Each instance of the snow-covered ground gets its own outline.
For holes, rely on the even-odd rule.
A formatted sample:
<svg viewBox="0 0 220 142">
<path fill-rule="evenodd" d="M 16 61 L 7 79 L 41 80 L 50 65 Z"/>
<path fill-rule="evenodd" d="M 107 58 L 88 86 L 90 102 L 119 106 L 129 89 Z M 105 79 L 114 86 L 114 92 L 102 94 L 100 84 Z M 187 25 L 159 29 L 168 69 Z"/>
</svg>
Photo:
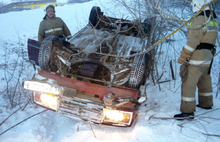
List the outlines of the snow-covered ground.
<svg viewBox="0 0 220 142">
<path fill-rule="evenodd" d="M 168 57 L 162 62 L 168 62 L 163 66 L 159 67 L 159 74 L 165 73 L 160 81 L 169 80 L 173 81 L 160 84 L 160 89 L 157 83 L 156 87 L 150 80 L 147 89 L 148 100 L 140 106 L 136 124 L 130 128 L 117 128 L 92 125 L 92 130 L 89 123 L 68 118 L 51 111 L 46 111 L 27 120 L 6 132 L 5 131 L 16 124 L 29 117 L 45 109 L 30 103 L 26 106 L 24 110 L 20 110 L 15 113 L 1 125 L 1 123 L 20 106 L 11 109 L 6 95 L 7 83 L 10 79 L 9 77 L 18 78 L 20 72 L 24 79 L 30 79 L 33 75 L 33 68 L 30 63 L 24 62 L 25 69 L 16 68 L 21 71 L 13 72 L 14 61 L 23 59 L 21 51 L 25 52 L 25 58 L 27 58 L 27 39 L 30 38 L 37 40 L 37 35 L 40 22 L 44 15 L 43 9 L 33 10 L 0 14 L 0 50 L 0 70 L 1 72 L 0 77 L 1 81 L 0 92 L 0 142 L 68 142 L 72 141 L 87 142 L 97 142 L 101 141 L 118 142 L 161 142 L 174 141 L 183 142 L 187 141 L 202 142 L 216 142 L 220 141 L 220 93 L 216 99 L 216 93 L 217 89 L 216 84 L 218 80 L 219 68 L 219 54 L 214 60 L 214 65 L 212 70 L 213 84 L 214 106 L 212 110 L 205 110 L 197 108 L 195 120 L 189 121 L 179 121 L 172 119 L 163 120 L 157 118 L 172 118 L 174 114 L 181 112 L 179 110 L 181 98 L 180 93 L 181 91 L 180 86 L 181 82 L 178 74 L 179 66 L 175 60 L 176 58 L 174 49 L 165 44 L 164 45 L 165 50 L 170 52 L 161 52 L 161 55 Z M 116 13 L 112 10 L 116 11 L 121 8 L 114 7 L 108 0 L 95 0 L 81 4 L 73 4 L 56 7 L 56 16 L 61 17 L 66 23 L 72 33 L 72 35 L 88 23 L 88 15 L 93 5 L 100 6 L 104 13 L 111 16 Z M 173 43 L 176 50 L 179 52 L 184 45 L 186 41 L 182 36 L 178 36 L 177 32 L 175 39 L 179 39 Z M 170 71 L 169 64 L 169 60 L 173 60 L 174 68 L 176 71 L 176 80 L 172 80 Z M 20 102 L 26 102 L 31 92 L 25 92 L 27 99 L 23 98 Z M 10 85 L 16 84 L 17 80 L 15 79 Z M 111 8 L 112 12 L 106 12 Z M 18 87 L 23 87 L 20 83 Z M 120 17 L 123 15 L 116 15 Z"/>
</svg>

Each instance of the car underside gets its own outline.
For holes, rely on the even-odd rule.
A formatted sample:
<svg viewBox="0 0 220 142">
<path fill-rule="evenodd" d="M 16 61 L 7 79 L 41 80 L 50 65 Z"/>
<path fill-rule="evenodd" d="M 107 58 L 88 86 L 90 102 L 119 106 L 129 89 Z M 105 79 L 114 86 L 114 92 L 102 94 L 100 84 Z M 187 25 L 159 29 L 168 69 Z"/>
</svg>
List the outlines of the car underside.
<svg viewBox="0 0 220 142">
<path fill-rule="evenodd" d="M 33 99 L 36 104 L 53 110 L 62 115 L 91 122 L 97 124 L 101 124 L 126 127 L 132 125 L 136 118 L 139 105 L 146 100 L 146 93 L 141 92 L 140 88 L 146 83 L 147 69 L 149 58 L 149 54 L 142 54 L 148 47 L 150 28 L 149 22 L 132 21 L 123 19 L 114 18 L 103 15 L 99 7 L 94 6 L 90 13 L 89 24 L 73 35 L 73 37 L 67 41 L 63 40 L 58 36 L 48 36 L 41 42 L 31 39 L 28 40 L 28 53 L 30 62 L 35 66 L 39 66 L 33 78 L 24 82 L 24 88 L 33 91 Z"/>
</svg>

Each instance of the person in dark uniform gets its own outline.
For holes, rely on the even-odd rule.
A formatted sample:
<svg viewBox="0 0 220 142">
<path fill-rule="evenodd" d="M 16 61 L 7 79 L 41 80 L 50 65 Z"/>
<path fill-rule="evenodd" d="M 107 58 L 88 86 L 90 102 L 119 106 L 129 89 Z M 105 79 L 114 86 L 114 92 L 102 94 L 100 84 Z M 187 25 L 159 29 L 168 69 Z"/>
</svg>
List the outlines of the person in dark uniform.
<svg viewBox="0 0 220 142">
<path fill-rule="evenodd" d="M 70 39 L 72 37 L 71 33 L 69 29 L 65 23 L 61 18 L 55 16 L 55 8 L 51 3 L 50 5 L 46 6 L 45 10 L 46 14 L 40 24 L 38 34 L 38 41 L 42 42 L 43 41 L 45 37 L 50 36 L 48 35 L 60 36 L 61 38 L 65 36 L 65 38 Z"/>
</svg>

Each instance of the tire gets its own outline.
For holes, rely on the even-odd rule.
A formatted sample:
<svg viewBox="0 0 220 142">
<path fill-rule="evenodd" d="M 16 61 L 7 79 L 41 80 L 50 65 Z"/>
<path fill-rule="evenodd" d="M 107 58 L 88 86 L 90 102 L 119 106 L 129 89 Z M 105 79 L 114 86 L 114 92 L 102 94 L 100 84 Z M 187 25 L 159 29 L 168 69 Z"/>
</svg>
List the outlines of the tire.
<svg viewBox="0 0 220 142">
<path fill-rule="evenodd" d="M 145 34 L 150 35 L 151 28 L 151 24 L 153 20 L 153 18 L 148 18 L 150 19 L 145 19 L 143 23 L 144 30 Z"/>
<path fill-rule="evenodd" d="M 93 6 L 90 12 L 89 20 L 89 24 L 97 29 L 101 28 L 97 25 L 99 16 L 100 16 L 104 13 L 102 13 L 100 7 L 94 6 Z"/>
<path fill-rule="evenodd" d="M 39 65 L 42 70 L 56 71 L 58 70 L 57 66 L 52 64 L 51 61 L 52 50 L 54 45 L 56 44 L 57 45 L 60 47 L 62 47 L 62 41 L 59 37 L 55 36 L 49 36 L 47 37 L 42 41 L 39 52 L 38 59 Z"/>
<path fill-rule="evenodd" d="M 144 84 L 145 80 L 146 80 L 145 76 L 146 68 L 146 54 L 141 54 L 143 55 L 139 55 L 135 56 L 132 68 L 131 69 L 130 75 L 129 76 L 128 87 L 130 88 L 139 89 L 142 84 Z"/>
</svg>

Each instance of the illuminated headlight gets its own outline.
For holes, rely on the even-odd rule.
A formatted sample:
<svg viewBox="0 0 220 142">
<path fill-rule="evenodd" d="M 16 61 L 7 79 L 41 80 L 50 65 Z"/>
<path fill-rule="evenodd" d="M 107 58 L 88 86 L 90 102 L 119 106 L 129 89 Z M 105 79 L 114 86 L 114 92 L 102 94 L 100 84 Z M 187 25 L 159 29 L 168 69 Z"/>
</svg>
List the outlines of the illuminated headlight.
<svg viewBox="0 0 220 142">
<path fill-rule="evenodd" d="M 57 110 L 58 102 L 58 97 L 53 94 L 46 93 L 34 92 L 34 99 L 35 103 L 36 103 L 45 107 L 47 107 L 54 110 Z"/>
<path fill-rule="evenodd" d="M 110 122 L 115 123 L 121 125 L 119 124 L 123 124 L 130 125 L 132 120 L 133 112 L 122 111 L 118 110 L 112 110 L 104 109 L 104 115 L 103 122 Z"/>
</svg>

